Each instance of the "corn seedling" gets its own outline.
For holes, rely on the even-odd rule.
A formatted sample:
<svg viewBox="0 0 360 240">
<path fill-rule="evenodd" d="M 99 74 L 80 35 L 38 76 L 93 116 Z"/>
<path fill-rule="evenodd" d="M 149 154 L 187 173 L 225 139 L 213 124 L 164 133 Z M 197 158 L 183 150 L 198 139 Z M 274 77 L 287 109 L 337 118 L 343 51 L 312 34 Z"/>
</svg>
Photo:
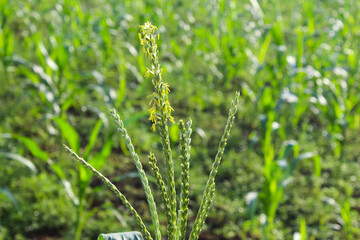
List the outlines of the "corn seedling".
<svg viewBox="0 0 360 240">
<path fill-rule="evenodd" d="M 346 194 L 346 199 L 342 205 L 339 208 L 342 221 L 343 234 L 343 238 L 351 240 L 356 239 L 360 231 L 359 228 L 354 226 L 353 220 L 354 218 L 358 213 L 352 209 L 350 201 L 350 197 L 351 197 L 353 193 L 353 189 L 351 187 L 347 187 L 345 188 Z"/>
<path fill-rule="evenodd" d="M 150 153 L 149 158 L 149 162 L 159 188 L 165 209 L 167 228 L 167 239 L 172 240 L 181 240 L 186 239 L 189 197 L 189 172 L 191 132 L 191 120 L 185 123 L 183 120 L 179 120 L 181 154 L 180 152 L 181 176 L 181 188 L 179 204 L 177 204 L 177 200 L 175 185 L 174 161 L 170 144 L 169 131 L 169 122 L 175 123 L 172 115 L 173 109 L 170 104 L 168 95 L 169 91 L 169 85 L 163 81 L 162 74 L 162 70 L 159 60 L 159 52 L 157 42 L 159 38 L 156 27 L 147 22 L 141 26 L 139 36 L 145 55 L 151 61 L 151 67 L 147 68 L 145 76 L 151 77 L 154 88 L 150 103 L 150 118 L 153 131 L 158 131 L 160 135 L 164 157 L 166 173 L 164 177 L 160 172 L 155 155 Z M 64 146 L 76 159 L 104 182 L 115 194 L 132 214 L 135 218 L 144 237 L 149 240 L 155 239 L 160 240 L 163 235 L 160 231 L 158 212 L 148 180 L 139 157 L 135 151 L 134 147 L 122 120 L 116 111 L 112 110 L 111 112 L 114 119 L 119 128 L 120 133 L 134 162 L 144 189 L 150 211 L 154 231 L 152 235 L 140 216 L 127 199 L 109 180 L 93 167 L 91 163 L 82 158 L 71 148 Z M 239 97 L 238 92 L 230 107 L 229 113 L 224 132 L 220 141 L 218 149 L 203 195 L 200 207 L 190 233 L 189 240 L 197 240 L 211 206 L 215 191 L 215 180 L 237 111 L 237 105 Z"/>
<path fill-rule="evenodd" d="M 77 195 L 73 197 L 73 203 L 75 204 L 77 211 L 77 217 L 76 219 L 74 239 L 81 239 L 81 233 L 83 229 L 88 218 L 90 218 L 97 210 L 97 208 L 90 210 L 88 209 L 91 204 L 91 198 L 86 192 L 86 191 L 90 184 L 93 174 L 87 171 L 83 167 L 79 166 L 77 174 L 78 175 L 77 190 Z M 101 151 L 94 155 L 90 154 L 98 137 L 100 131 L 103 124 L 101 119 L 97 121 L 90 134 L 89 140 L 84 152 L 84 157 L 87 161 L 98 169 L 104 166 L 107 158 L 111 153 L 112 141 L 112 134 L 106 138 L 107 140 Z M 62 137 L 66 140 L 73 150 L 75 152 L 80 152 L 80 147 L 79 136 L 75 129 L 63 119 L 59 118 L 55 118 L 54 120 L 57 124 L 61 132 Z"/>
<path fill-rule="evenodd" d="M 301 219 L 300 222 L 300 232 L 295 232 L 293 235 L 293 240 L 305 240 L 309 239 L 307 233 L 306 225 L 306 221 L 305 219 Z"/>
<path fill-rule="evenodd" d="M 69 197 L 77 210 L 77 214 L 76 221 L 74 225 L 75 230 L 72 239 L 80 239 L 82 230 L 87 220 L 96 212 L 98 208 L 94 208 L 90 212 L 87 207 L 91 205 L 91 198 L 86 192 L 86 190 L 89 186 L 92 177 L 92 173 L 87 171 L 80 166 L 78 170 L 78 181 L 76 187 L 76 193 L 74 193 L 72 184 L 66 179 L 66 175 L 61 166 L 50 158 L 48 153 L 40 148 L 37 143 L 30 138 L 15 134 L 2 134 L 2 138 L 9 139 L 16 139 L 25 146 L 34 157 L 41 160 L 48 165 L 61 181 Z M 100 131 L 103 124 L 102 120 L 98 120 L 91 132 L 87 146 L 85 147 L 84 156 L 90 163 L 100 169 L 104 165 L 107 158 L 111 152 L 112 140 L 112 135 L 109 136 L 101 151 L 94 155 L 91 155 L 91 152 L 97 139 Z M 80 145 L 78 133 L 64 119 L 58 118 L 54 118 L 54 120 L 57 124 L 60 131 L 61 135 L 73 149 L 80 150 Z M 0 158 L 7 158 L 19 162 L 36 174 L 38 171 L 36 167 L 31 160 L 18 154 L 5 152 L 0 152 Z M 71 228 L 68 234 L 70 237 Z"/>
<path fill-rule="evenodd" d="M 314 174 L 319 177 L 321 173 L 320 157 L 310 152 L 304 153 L 300 153 L 300 146 L 296 141 L 292 140 L 284 141 L 280 150 L 277 154 L 274 144 L 274 135 L 281 127 L 279 123 L 275 121 L 277 115 L 277 106 L 279 103 L 274 100 L 271 89 L 266 86 L 263 90 L 262 95 L 258 102 L 259 107 L 265 114 L 260 117 L 263 130 L 262 136 L 260 141 L 262 153 L 264 160 L 263 173 L 265 179 L 262 190 L 258 195 L 254 195 L 249 203 L 253 213 L 255 211 L 251 205 L 255 205 L 256 198 L 260 199 L 266 217 L 264 223 L 264 234 L 267 239 L 274 239 L 272 232 L 275 229 L 273 225 L 279 205 L 282 201 L 285 187 L 289 182 L 291 176 L 298 162 L 303 160 L 310 159 L 314 160 Z"/>
</svg>

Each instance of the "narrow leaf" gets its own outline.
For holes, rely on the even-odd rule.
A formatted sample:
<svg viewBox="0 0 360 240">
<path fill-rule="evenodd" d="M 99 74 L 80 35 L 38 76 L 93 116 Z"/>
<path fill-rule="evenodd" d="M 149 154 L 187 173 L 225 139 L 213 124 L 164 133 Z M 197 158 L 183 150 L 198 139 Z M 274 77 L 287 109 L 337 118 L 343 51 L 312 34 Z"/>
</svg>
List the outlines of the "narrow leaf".
<svg viewBox="0 0 360 240">
<path fill-rule="evenodd" d="M 119 233 L 101 234 L 98 239 L 99 240 L 144 240 L 139 232 L 127 232 L 125 233 Z"/>
<path fill-rule="evenodd" d="M 37 173 L 37 170 L 35 166 L 29 159 L 25 158 L 22 156 L 18 154 L 2 152 L 0 152 L 0 157 L 3 157 L 11 159 L 17 161 L 22 164 L 26 166 L 28 168 L 34 173 Z"/>
<path fill-rule="evenodd" d="M 89 143 L 87 145 L 85 149 L 84 155 L 84 159 L 87 159 L 98 137 L 99 132 L 101 128 L 102 124 L 103 123 L 101 119 L 99 119 L 93 129 L 90 135 L 89 139 Z"/>
<path fill-rule="evenodd" d="M 57 124 L 60 130 L 62 135 L 66 140 L 69 144 L 71 148 L 75 150 L 77 152 L 79 152 L 80 145 L 79 141 L 79 137 L 77 133 L 73 127 L 68 123 L 64 120 L 60 118 L 54 118 L 54 120 Z"/>
<path fill-rule="evenodd" d="M 37 143 L 31 139 L 20 135 L 14 134 L 12 134 L 12 136 L 20 141 L 24 144 L 34 157 L 38 158 L 44 161 L 47 161 L 48 157 L 48 155 L 45 151 L 41 150 Z"/>
</svg>

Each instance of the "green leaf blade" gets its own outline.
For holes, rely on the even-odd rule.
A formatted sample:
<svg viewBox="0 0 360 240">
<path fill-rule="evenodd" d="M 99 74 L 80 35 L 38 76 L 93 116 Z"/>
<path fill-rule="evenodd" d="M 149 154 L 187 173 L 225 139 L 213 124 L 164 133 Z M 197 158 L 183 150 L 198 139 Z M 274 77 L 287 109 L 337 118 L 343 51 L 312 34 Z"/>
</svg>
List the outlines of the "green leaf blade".
<svg viewBox="0 0 360 240">
<path fill-rule="evenodd" d="M 127 232 L 123 233 L 119 233 L 101 234 L 98 238 L 98 240 L 143 240 L 142 235 L 138 232 Z"/>
</svg>

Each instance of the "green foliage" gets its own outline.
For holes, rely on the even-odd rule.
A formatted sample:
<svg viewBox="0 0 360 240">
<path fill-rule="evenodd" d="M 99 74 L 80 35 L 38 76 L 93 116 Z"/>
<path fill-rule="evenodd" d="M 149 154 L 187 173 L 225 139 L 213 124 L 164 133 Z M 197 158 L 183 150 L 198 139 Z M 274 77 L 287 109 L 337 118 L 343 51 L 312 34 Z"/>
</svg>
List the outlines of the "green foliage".
<svg viewBox="0 0 360 240">
<path fill-rule="evenodd" d="M 101 234 L 98 239 L 99 240 L 141 240 L 143 239 L 140 233 L 138 232 L 131 232 L 127 233 L 119 233 L 105 234 Z"/>
<path fill-rule="evenodd" d="M 141 188 L 142 182 L 123 138 L 112 137 L 117 128 L 108 113 L 109 108 L 117 108 L 145 171 L 153 170 L 153 176 L 147 175 L 150 188 L 163 184 L 163 190 L 152 192 L 156 202 L 161 234 L 167 232 L 166 226 L 172 216 L 166 216 L 171 204 L 165 201 L 174 196 L 166 193 L 167 174 L 161 145 L 162 137 L 152 133 L 148 109 L 157 106 L 148 104 L 154 96 L 144 99 L 154 89 L 152 72 L 165 79 L 171 92 L 165 100 L 176 110 L 170 113 L 178 120 L 190 115 L 193 123 L 189 164 L 188 212 L 182 210 L 186 204 L 187 163 L 184 158 L 181 124 L 168 124 L 169 142 L 174 169 L 178 234 L 186 229 L 188 238 L 199 207 L 217 149 L 227 109 L 234 89 L 240 89 L 239 114 L 216 178 L 216 191 L 199 239 L 282 239 L 303 238 L 305 229 L 307 239 L 359 239 L 360 220 L 358 194 L 360 190 L 359 139 L 360 120 L 359 55 L 359 0 L 302 1 L 238 1 L 142 0 L 126 1 L 104 0 L 29 0 L 0 0 L 0 201 L 0 239 L 74 239 L 76 234 L 83 239 L 96 239 L 100 232 L 126 232 L 137 228 L 136 221 L 92 173 L 71 161 L 61 146 L 65 142 L 96 169 L 101 170 L 132 203 L 151 233 L 155 230 L 145 194 Z M 139 24 L 148 19 L 157 25 L 161 38 L 157 41 L 158 59 L 163 71 L 156 74 L 138 42 Z M 188 223 L 185 228 L 179 219 L 187 214 Z"/>
</svg>

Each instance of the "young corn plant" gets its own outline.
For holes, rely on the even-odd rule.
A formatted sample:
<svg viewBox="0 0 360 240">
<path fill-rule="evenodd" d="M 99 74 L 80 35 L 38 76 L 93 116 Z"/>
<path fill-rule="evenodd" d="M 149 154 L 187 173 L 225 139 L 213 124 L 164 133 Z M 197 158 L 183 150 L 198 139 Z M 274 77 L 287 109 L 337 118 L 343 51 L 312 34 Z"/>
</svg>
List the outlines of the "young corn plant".
<svg viewBox="0 0 360 240">
<path fill-rule="evenodd" d="M 158 163 L 154 154 L 149 154 L 149 164 L 155 177 L 157 185 L 160 191 L 165 210 L 167 229 L 167 239 L 172 240 L 185 240 L 187 236 L 188 205 L 189 203 L 189 167 L 190 161 L 191 125 L 191 120 L 186 122 L 179 120 L 181 154 L 180 152 L 181 180 L 180 199 L 177 199 L 175 184 L 174 161 L 172 157 L 172 152 L 169 135 L 169 122 L 175 123 L 172 113 L 173 109 L 170 104 L 168 95 L 169 93 L 169 86 L 162 78 L 162 70 L 159 60 L 159 52 L 157 42 L 160 36 L 157 32 L 157 28 L 147 21 L 144 25 L 140 26 L 139 38 L 144 51 L 145 55 L 151 62 L 151 67 L 147 69 L 145 76 L 148 78 L 151 77 L 154 90 L 150 103 L 150 118 L 152 125 L 152 130 L 156 131 L 160 134 L 165 165 L 166 173 L 164 177 L 160 172 Z M 132 214 L 135 218 L 137 223 L 144 238 L 148 240 L 154 239 L 161 240 L 164 233 L 161 233 L 157 208 L 148 179 L 138 155 L 135 150 L 130 137 L 127 132 L 121 119 L 116 110 L 112 110 L 111 113 L 119 128 L 120 133 L 134 162 L 140 177 L 146 196 L 150 211 L 154 232 L 151 234 L 141 217 L 124 195 L 116 187 L 113 183 L 99 172 L 88 162 L 82 158 L 73 150 L 65 146 L 65 147 L 72 155 L 76 159 L 104 182 L 115 194 Z M 238 91 L 235 98 L 231 104 L 227 121 L 205 188 L 200 207 L 188 238 L 190 240 L 194 240 L 198 239 L 211 205 L 215 191 L 215 180 L 237 111 L 237 107 L 239 96 Z M 101 235 L 99 239 L 110 239 L 109 236 Z M 119 239 L 123 239 L 121 234 L 114 234 L 113 237 L 119 237 Z M 134 234 L 132 239 L 140 239 Z"/>
<path fill-rule="evenodd" d="M 278 106 L 281 99 L 278 102 L 273 96 L 271 87 L 265 87 L 258 102 L 260 110 L 265 113 L 261 116 L 261 120 L 263 131 L 260 139 L 262 153 L 264 160 L 263 172 L 264 176 L 263 190 L 257 194 L 251 193 L 254 197 L 251 198 L 250 202 L 253 206 L 250 207 L 256 206 L 255 200 L 259 199 L 263 208 L 265 218 L 262 223 L 265 239 L 277 239 L 274 233 L 275 227 L 276 213 L 283 200 L 284 191 L 291 180 L 291 177 L 298 163 L 307 160 L 312 160 L 314 163 L 314 174 L 319 177 L 321 173 L 321 164 L 319 156 L 312 152 L 300 153 L 300 147 L 297 141 L 291 140 L 283 141 L 280 151 L 277 151 L 277 147 L 275 144 L 275 136 L 276 131 L 280 131 L 281 125 L 275 121 L 279 117 L 278 110 Z M 254 207 L 251 211 L 255 211 Z"/>
<path fill-rule="evenodd" d="M 77 173 L 77 183 L 75 186 L 76 192 L 71 198 L 76 209 L 76 221 L 73 225 L 73 227 L 68 234 L 68 239 L 72 239 L 77 240 L 81 239 L 82 231 L 87 221 L 97 212 L 98 208 L 89 209 L 93 201 L 93 196 L 87 193 L 87 190 L 90 186 L 92 177 L 92 173 L 79 166 Z M 103 124 L 103 120 L 99 119 L 91 131 L 88 143 L 85 148 L 83 158 L 97 168 L 101 168 L 105 165 L 107 157 L 111 154 L 112 140 L 112 134 L 106 137 L 106 142 L 100 151 L 96 153 L 93 150 L 96 141 L 99 137 L 100 130 Z M 79 134 L 66 120 L 59 118 L 54 118 L 54 120 L 57 124 L 63 138 L 67 141 L 69 145 L 74 151 L 79 152 L 80 148 Z"/>
</svg>

